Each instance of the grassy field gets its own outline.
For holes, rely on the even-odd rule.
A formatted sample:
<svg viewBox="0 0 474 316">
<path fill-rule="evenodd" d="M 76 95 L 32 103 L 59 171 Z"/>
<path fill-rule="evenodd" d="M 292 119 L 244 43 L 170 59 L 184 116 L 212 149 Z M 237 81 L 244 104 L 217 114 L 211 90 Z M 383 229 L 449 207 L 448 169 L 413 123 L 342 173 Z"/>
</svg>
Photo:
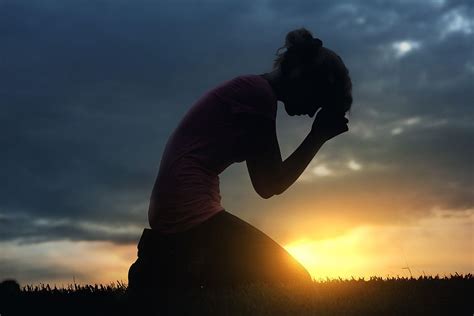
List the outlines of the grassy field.
<svg viewBox="0 0 474 316">
<path fill-rule="evenodd" d="M 215 291 L 207 289 L 169 292 L 159 295 L 155 294 L 138 302 L 130 299 L 126 291 L 126 284 L 120 283 L 105 285 L 70 285 L 64 288 L 55 288 L 45 284 L 24 286 L 20 288 L 8 283 L 0 288 L 0 316 L 21 315 L 467 315 L 472 316 L 474 312 L 474 276 L 454 274 L 449 277 L 428 276 L 417 278 L 385 278 L 373 277 L 368 280 L 360 279 L 343 280 L 335 279 L 315 282 L 309 285 L 291 284 L 272 286 L 261 284 L 252 284 L 240 288 Z"/>
</svg>

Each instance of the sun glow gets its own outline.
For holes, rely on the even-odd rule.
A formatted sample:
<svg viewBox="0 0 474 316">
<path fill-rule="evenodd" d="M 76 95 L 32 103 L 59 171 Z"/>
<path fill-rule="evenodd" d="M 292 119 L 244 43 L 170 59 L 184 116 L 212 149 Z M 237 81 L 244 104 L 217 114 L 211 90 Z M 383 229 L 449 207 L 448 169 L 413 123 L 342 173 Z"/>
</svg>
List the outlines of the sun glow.
<svg viewBox="0 0 474 316">
<path fill-rule="evenodd" d="M 314 279 L 324 278 L 328 277 L 333 278 L 341 277 L 346 278 L 352 276 L 364 276 L 355 272 L 365 265 L 364 259 L 361 255 L 358 246 L 362 241 L 359 234 L 354 233 L 331 239 L 319 240 L 300 240 L 285 246 L 285 249 L 307 268 L 308 271 Z"/>
<path fill-rule="evenodd" d="M 472 273 L 474 268 L 473 235 L 468 227 L 473 228 L 474 214 L 472 208 L 464 211 L 434 211 L 431 216 L 409 225 L 371 225 L 354 227 L 333 238 L 323 239 L 300 239 L 287 244 L 283 247 L 305 267 L 314 279 L 364 277 L 378 276 L 385 277 L 432 275 L 448 275 L 455 272 L 462 273 Z"/>
</svg>

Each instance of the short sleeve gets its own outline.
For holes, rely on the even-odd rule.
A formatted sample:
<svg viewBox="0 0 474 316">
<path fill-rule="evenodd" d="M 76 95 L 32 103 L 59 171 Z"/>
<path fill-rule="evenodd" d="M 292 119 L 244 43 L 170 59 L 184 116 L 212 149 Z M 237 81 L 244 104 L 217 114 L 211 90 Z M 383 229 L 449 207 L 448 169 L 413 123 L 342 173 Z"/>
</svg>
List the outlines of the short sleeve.
<svg viewBox="0 0 474 316">
<path fill-rule="evenodd" d="M 229 107 L 232 114 L 244 114 L 255 115 L 267 118 L 274 121 L 276 120 L 277 108 L 277 101 L 272 89 L 268 82 L 263 78 L 257 75 L 243 75 L 232 79 L 215 91 L 218 96 L 222 98 L 225 104 Z"/>
</svg>

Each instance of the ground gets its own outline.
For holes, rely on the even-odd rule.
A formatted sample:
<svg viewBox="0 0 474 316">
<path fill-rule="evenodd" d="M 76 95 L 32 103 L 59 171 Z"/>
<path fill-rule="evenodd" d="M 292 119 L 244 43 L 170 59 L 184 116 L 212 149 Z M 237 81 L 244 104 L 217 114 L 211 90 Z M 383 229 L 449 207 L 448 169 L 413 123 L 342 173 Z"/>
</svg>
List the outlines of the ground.
<svg viewBox="0 0 474 316">
<path fill-rule="evenodd" d="M 130 300 L 127 295 L 127 285 L 121 283 L 105 285 L 70 285 L 65 288 L 58 289 L 45 284 L 20 286 L 12 281 L 0 284 L 0 316 L 19 315 L 198 315 L 467 315 L 471 316 L 474 312 L 474 304 L 472 298 L 474 291 L 474 275 L 455 275 L 448 277 L 393 278 L 387 279 L 373 277 L 368 280 L 360 279 L 345 280 L 337 279 L 315 282 L 309 285 L 297 284 L 282 284 L 278 285 L 252 284 L 235 289 L 214 290 L 204 289 L 185 291 L 181 290 L 169 291 L 159 296 L 155 293 L 140 302 Z"/>
</svg>

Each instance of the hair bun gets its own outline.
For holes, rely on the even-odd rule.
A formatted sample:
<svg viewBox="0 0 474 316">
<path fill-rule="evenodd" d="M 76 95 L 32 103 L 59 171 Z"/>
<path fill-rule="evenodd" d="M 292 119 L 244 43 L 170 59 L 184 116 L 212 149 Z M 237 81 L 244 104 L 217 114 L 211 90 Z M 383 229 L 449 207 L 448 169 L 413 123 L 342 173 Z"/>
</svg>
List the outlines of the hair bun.
<svg viewBox="0 0 474 316">
<path fill-rule="evenodd" d="M 294 30 L 287 33 L 285 40 L 285 45 L 287 48 L 300 46 L 301 45 L 305 43 L 307 43 L 313 39 L 313 36 L 311 32 L 304 28 L 301 28 Z"/>
<path fill-rule="evenodd" d="M 313 38 L 313 45 L 317 48 L 321 48 L 323 45 L 322 39 L 321 41 L 319 38 Z"/>
<path fill-rule="evenodd" d="M 305 28 L 300 28 L 290 32 L 286 35 L 285 42 L 285 46 L 290 54 L 294 54 L 299 56 L 303 59 L 313 55 L 323 46 L 323 42 L 318 38 L 314 38 L 311 32 Z"/>
</svg>

